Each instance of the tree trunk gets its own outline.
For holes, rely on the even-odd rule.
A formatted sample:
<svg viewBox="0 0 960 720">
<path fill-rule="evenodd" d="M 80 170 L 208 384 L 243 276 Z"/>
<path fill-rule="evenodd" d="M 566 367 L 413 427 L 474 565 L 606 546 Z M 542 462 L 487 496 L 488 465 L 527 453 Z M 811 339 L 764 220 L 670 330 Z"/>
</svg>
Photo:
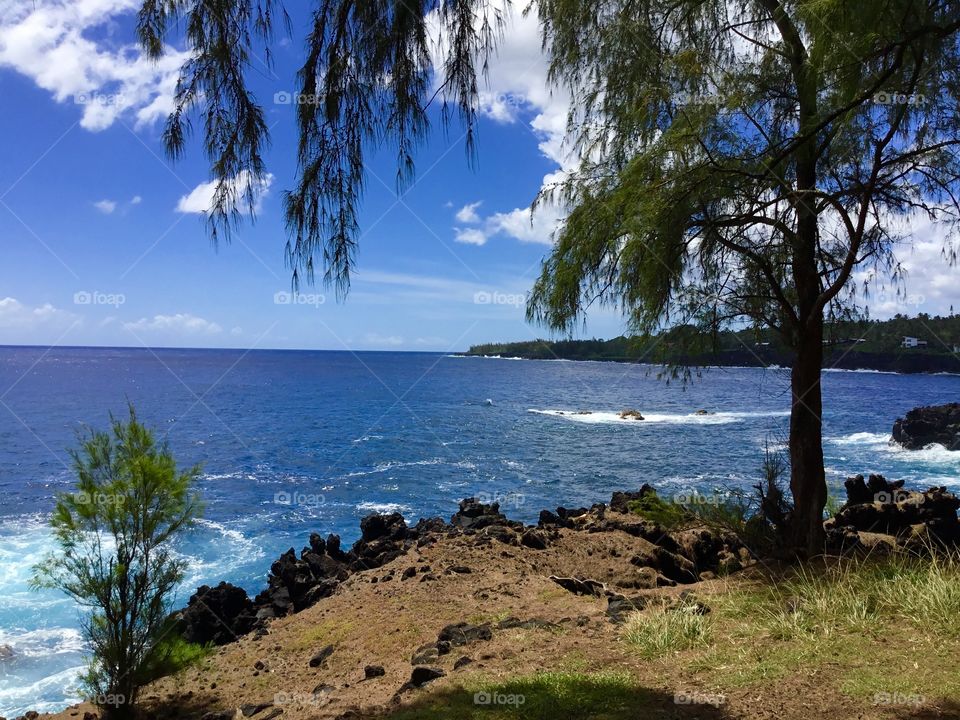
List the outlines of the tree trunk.
<svg viewBox="0 0 960 720">
<path fill-rule="evenodd" d="M 791 375 L 792 400 L 789 447 L 791 467 L 790 483 L 794 504 L 791 526 L 794 552 L 806 557 L 822 554 L 824 546 L 823 513 L 827 498 L 822 443 L 822 403 L 821 382 L 823 351 L 823 317 L 812 317 L 797 338 L 796 356 Z"/>
</svg>

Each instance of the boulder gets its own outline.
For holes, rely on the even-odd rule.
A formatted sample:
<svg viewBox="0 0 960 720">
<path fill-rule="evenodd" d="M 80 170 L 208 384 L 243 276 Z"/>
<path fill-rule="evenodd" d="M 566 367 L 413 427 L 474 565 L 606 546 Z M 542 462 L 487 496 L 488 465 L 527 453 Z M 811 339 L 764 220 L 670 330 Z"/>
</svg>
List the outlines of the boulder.
<svg viewBox="0 0 960 720">
<path fill-rule="evenodd" d="M 561 577 L 551 575 L 549 579 L 568 591 L 578 595 L 604 596 L 606 589 L 602 582 L 588 578 L 584 579 L 573 577 Z"/>
<path fill-rule="evenodd" d="M 367 680 L 372 679 L 377 677 L 381 677 L 385 675 L 385 670 L 383 666 L 379 665 L 367 665 L 364 669 L 364 678 Z"/>
<path fill-rule="evenodd" d="M 882 475 L 871 474 L 866 482 L 863 475 L 859 475 L 847 478 L 844 484 L 847 495 L 847 505 L 853 505 L 876 502 L 887 503 L 906 497 L 906 492 L 902 490 L 904 484 L 903 480 L 889 482 Z"/>
<path fill-rule="evenodd" d="M 465 645 L 480 641 L 487 641 L 492 639 L 492 632 L 489 624 L 478 625 L 474 625 L 464 622 L 444 626 L 438 635 L 438 643 L 447 642 L 449 646 L 456 647 Z"/>
<path fill-rule="evenodd" d="M 543 533 L 532 529 L 530 529 L 523 533 L 520 540 L 521 545 L 536 550 L 545 550 L 547 546 L 547 540 Z"/>
<path fill-rule="evenodd" d="M 252 630 L 257 620 L 254 605 L 243 589 L 222 581 L 217 587 L 201 586 L 190 598 L 186 607 L 179 614 L 178 621 L 181 633 L 188 642 L 204 645 L 210 643 L 221 645 L 232 642 Z"/>
<path fill-rule="evenodd" d="M 647 602 L 646 598 L 639 596 L 631 598 L 620 596 L 609 597 L 606 614 L 611 622 L 617 624 L 623 623 L 631 613 L 642 610 L 646 607 Z"/>
<path fill-rule="evenodd" d="M 458 528 L 466 530 L 480 530 L 487 527 L 498 525 L 504 525 L 514 527 L 518 526 L 522 527 L 522 524 L 511 522 L 499 511 L 499 503 L 484 504 L 475 498 L 471 497 L 460 502 L 458 511 L 451 518 L 451 524 Z"/>
<path fill-rule="evenodd" d="M 960 403 L 951 403 L 943 405 L 919 407 L 909 411 L 903 418 L 898 418 L 893 425 L 892 438 L 907 449 L 920 449 L 932 443 L 938 443 L 950 450 L 960 450 Z"/>
<path fill-rule="evenodd" d="M 643 567 L 651 567 L 664 576 L 679 583 L 691 583 L 696 582 L 698 578 L 695 566 L 691 561 L 679 554 L 671 552 L 660 546 L 652 546 L 640 550 L 630 561 L 633 565 Z"/>
<path fill-rule="evenodd" d="M 881 533 L 894 536 L 915 537 L 928 536 L 950 544 L 960 542 L 960 523 L 957 516 L 960 499 L 944 487 L 934 487 L 922 492 L 904 490 L 900 481 L 892 483 L 886 481 L 882 476 L 874 475 L 865 483 L 862 476 L 851 477 L 845 483 L 849 500 L 837 513 L 828 527 L 833 544 L 841 543 L 852 544 L 851 531 Z"/>
<path fill-rule="evenodd" d="M 613 493 L 610 501 L 609 506 L 612 511 L 623 513 L 629 512 L 629 503 L 633 501 L 637 501 L 648 495 L 656 493 L 652 487 L 645 483 L 641 487 L 639 491 L 635 492 L 623 492 L 617 491 Z"/>
<path fill-rule="evenodd" d="M 620 412 L 619 416 L 621 419 L 636 420 L 645 420 L 641 413 L 637 410 L 633 409 L 625 409 Z"/>
<path fill-rule="evenodd" d="M 335 647 L 331 644 L 326 646 L 312 656 L 308 663 L 311 668 L 324 667 L 327 661 L 334 651 Z"/>
<path fill-rule="evenodd" d="M 439 668 L 424 666 L 413 667 L 411 674 L 409 685 L 415 688 L 418 688 L 432 681 L 445 676 L 445 672 Z"/>
</svg>

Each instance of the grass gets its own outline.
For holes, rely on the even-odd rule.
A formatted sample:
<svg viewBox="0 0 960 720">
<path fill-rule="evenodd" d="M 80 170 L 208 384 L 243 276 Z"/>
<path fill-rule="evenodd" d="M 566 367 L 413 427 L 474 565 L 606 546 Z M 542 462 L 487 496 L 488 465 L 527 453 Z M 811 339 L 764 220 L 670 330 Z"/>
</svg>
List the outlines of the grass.
<svg viewBox="0 0 960 720">
<path fill-rule="evenodd" d="M 673 697 L 641 687 L 628 672 L 536 672 L 504 681 L 488 680 L 429 694 L 411 705 L 389 715 L 392 720 L 510 720 L 522 718 L 526 720 L 555 720 L 559 718 L 580 718 L 594 720 L 634 720 L 641 717 L 648 717 L 652 706 L 668 707 L 673 705 Z"/>
<path fill-rule="evenodd" d="M 328 619 L 315 624 L 304 629 L 289 646 L 293 649 L 299 651 L 315 649 L 320 645 L 339 642 L 343 640 L 355 631 L 354 622 L 347 620 Z"/>
<path fill-rule="evenodd" d="M 645 659 L 659 658 L 668 654 L 708 645 L 711 635 L 710 616 L 698 614 L 693 605 L 682 605 L 671 609 L 661 607 L 632 614 L 625 626 L 623 638 Z"/>
<path fill-rule="evenodd" d="M 803 566 L 785 576 L 749 584 L 728 582 L 725 588 L 702 598 L 713 610 L 706 617 L 653 607 L 629 617 L 623 636 L 624 643 L 642 659 L 657 659 L 665 675 L 692 671 L 701 683 L 727 689 L 768 687 L 792 678 L 818 677 L 839 694 L 870 704 L 892 693 L 901 699 L 922 697 L 928 701 L 947 702 L 960 698 L 960 679 L 954 671 L 960 659 L 960 553 L 921 558 L 902 553 L 878 558 L 837 560 Z"/>
</svg>

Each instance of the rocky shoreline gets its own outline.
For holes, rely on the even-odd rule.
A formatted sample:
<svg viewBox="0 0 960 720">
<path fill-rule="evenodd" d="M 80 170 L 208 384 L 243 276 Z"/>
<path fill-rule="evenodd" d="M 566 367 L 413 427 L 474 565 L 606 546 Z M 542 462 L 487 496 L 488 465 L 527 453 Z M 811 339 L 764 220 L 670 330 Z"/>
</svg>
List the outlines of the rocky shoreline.
<svg viewBox="0 0 960 720">
<path fill-rule="evenodd" d="M 648 484 L 634 492 L 614 492 L 607 503 L 542 511 L 535 525 L 508 519 L 496 505 L 465 498 L 450 519 L 430 518 L 409 526 L 401 514 L 369 515 L 360 522 L 361 537 L 347 549 L 336 535 L 313 534 L 299 554 L 292 548 L 273 561 L 265 588 L 251 599 L 244 590 L 226 583 L 199 588 L 175 618 L 185 639 L 219 646 L 202 666 L 156 682 L 144 694 L 149 716 L 204 720 L 244 717 L 315 720 L 323 718 L 389 717 L 394 710 L 418 703 L 419 687 L 456 686 L 468 679 L 548 662 L 571 651 L 606 659 L 635 611 L 710 614 L 714 596 L 730 583 L 748 583 L 783 565 L 748 546 L 736 533 L 694 520 L 669 529 L 634 511 L 657 496 Z M 960 544 L 959 498 L 940 487 L 912 492 L 879 476 L 855 476 L 846 481 L 847 503 L 825 524 L 830 554 L 870 555 L 897 550 L 929 552 L 936 544 Z M 57 720 L 96 719 L 96 708 L 84 703 L 56 715 Z"/>
<path fill-rule="evenodd" d="M 469 568 L 453 565 L 442 570 L 413 563 L 398 573 L 392 570 L 381 575 L 374 571 L 411 552 L 447 538 L 464 538 L 493 553 L 499 545 L 546 550 L 561 528 L 588 533 L 621 532 L 647 542 L 628 560 L 636 570 L 634 577 L 620 580 L 615 591 L 599 581 L 583 577 L 550 577 L 557 585 L 575 593 L 607 597 L 612 619 L 639 602 L 624 595 L 625 591 L 690 584 L 733 573 L 758 561 L 757 554 L 733 532 L 692 522 L 690 527 L 671 530 L 631 512 L 629 504 L 657 493 L 647 484 L 633 492 L 614 492 L 609 502 L 585 507 L 542 510 L 535 526 L 506 518 L 497 503 L 485 504 L 474 498 L 464 499 L 448 522 L 439 517 L 424 519 L 409 527 L 401 513 L 368 515 L 360 521 L 361 537 L 346 551 L 337 535 L 310 534 L 309 543 L 299 554 L 291 547 L 272 563 L 265 589 L 251 599 L 244 590 L 229 583 L 200 587 L 176 617 L 182 636 L 192 643 L 224 645 L 250 633 L 265 635 L 272 620 L 300 612 L 333 595 L 347 579 L 364 573 L 367 583 L 434 582 L 440 572 L 448 575 L 469 572 Z M 885 547 L 921 550 L 935 544 L 960 544 L 959 499 L 943 487 L 932 487 L 922 492 L 905 490 L 902 481 L 890 482 L 878 475 L 859 476 L 846 480 L 847 503 L 825 525 L 829 552 L 848 553 L 878 547 L 878 536 L 883 536 Z"/>
</svg>

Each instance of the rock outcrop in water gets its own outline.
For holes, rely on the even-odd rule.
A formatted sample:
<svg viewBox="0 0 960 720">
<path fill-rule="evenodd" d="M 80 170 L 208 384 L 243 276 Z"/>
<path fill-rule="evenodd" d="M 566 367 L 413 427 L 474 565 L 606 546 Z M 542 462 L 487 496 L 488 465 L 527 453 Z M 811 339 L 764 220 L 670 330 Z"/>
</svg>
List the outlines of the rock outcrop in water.
<svg viewBox="0 0 960 720">
<path fill-rule="evenodd" d="M 943 405 L 919 407 L 909 411 L 904 418 L 899 418 L 895 421 L 892 432 L 894 440 L 906 448 L 914 450 L 921 449 L 933 443 L 938 443 L 950 450 L 960 451 L 960 403 L 951 403 Z"/>
</svg>

